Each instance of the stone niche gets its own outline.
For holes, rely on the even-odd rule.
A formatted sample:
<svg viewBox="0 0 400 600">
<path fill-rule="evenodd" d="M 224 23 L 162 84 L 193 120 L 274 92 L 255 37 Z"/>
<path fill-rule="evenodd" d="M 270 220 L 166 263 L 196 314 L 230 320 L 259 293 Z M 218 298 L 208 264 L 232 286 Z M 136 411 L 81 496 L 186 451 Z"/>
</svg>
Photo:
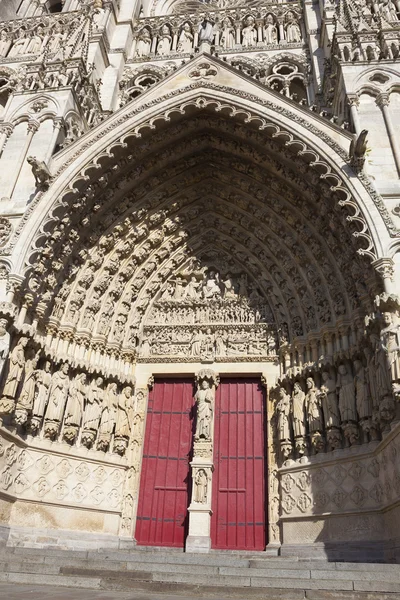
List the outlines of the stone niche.
<svg viewBox="0 0 400 600">
<path fill-rule="evenodd" d="M 281 554 L 314 557 L 325 557 L 331 560 L 385 560 L 398 562 L 400 558 L 400 511 L 398 505 L 400 494 L 400 423 L 396 422 L 382 441 L 336 450 L 329 454 L 320 454 L 284 465 L 278 471 L 281 494 L 281 513 L 280 518 L 282 538 Z"/>
</svg>

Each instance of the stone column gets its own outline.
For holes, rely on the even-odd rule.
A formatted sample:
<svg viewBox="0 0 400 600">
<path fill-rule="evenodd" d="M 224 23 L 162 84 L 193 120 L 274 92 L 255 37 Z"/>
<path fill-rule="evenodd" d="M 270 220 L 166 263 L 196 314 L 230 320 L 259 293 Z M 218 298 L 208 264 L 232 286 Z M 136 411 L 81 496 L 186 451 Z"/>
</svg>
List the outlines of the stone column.
<svg viewBox="0 0 400 600">
<path fill-rule="evenodd" d="M 383 115 L 386 127 L 387 132 L 392 149 L 394 159 L 397 171 L 400 177 L 400 149 L 398 143 L 397 135 L 394 129 L 391 116 L 389 110 L 389 105 L 390 99 L 388 93 L 382 93 L 378 95 L 376 101 L 377 105 L 381 108 Z"/>
<path fill-rule="evenodd" d="M 121 516 L 119 534 L 123 539 L 122 546 L 130 546 L 135 544 L 134 534 L 136 521 L 140 476 L 142 461 L 145 421 L 145 417 L 147 409 L 149 391 L 153 385 L 153 379 L 151 376 L 146 385 L 137 384 L 133 405 L 130 439 L 126 453 L 127 459 L 127 469 L 125 479 L 121 511 Z"/>
<path fill-rule="evenodd" d="M 44 160 L 47 164 L 49 162 L 54 152 L 56 144 L 60 131 L 61 128 L 63 124 L 63 118 L 61 117 L 57 117 L 54 119 L 53 126 L 53 133 L 50 142 L 49 147 Z"/>
<path fill-rule="evenodd" d="M 219 375 L 209 369 L 203 369 L 196 375 L 197 389 L 195 397 L 196 403 L 196 428 L 193 451 L 193 459 L 190 464 L 192 471 L 192 496 L 191 503 L 188 509 L 189 513 L 189 532 L 186 541 L 186 552 L 199 553 L 208 553 L 211 547 L 211 539 L 210 534 L 211 526 L 212 476 L 213 468 L 213 450 L 215 391 L 219 383 Z"/>
<path fill-rule="evenodd" d="M 353 127 L 356 134 L 356 135 L 360 135 L 361 129 L 358 112 L 359 101 L 359 97 L 356 95 L 349 95 L 348 98 L 348 103 L 350 107 L 350 110 Z"/>
<path fill-rule="evenodd" d="M 40 124 L 35 121 L 29 121 L 27 129 L 27 135 L 24 147 L 22 152 L 15 166 L 14 174 L 10 178 L 11 181 L 9 185 L 9 189 L 5 197 L 11 199 L 13 193 L 18 181 L 19 176 L 25 160 L 27 156 L 29 149 L 31 143 L 34 135 L 39 128 Z"/>
</svg>

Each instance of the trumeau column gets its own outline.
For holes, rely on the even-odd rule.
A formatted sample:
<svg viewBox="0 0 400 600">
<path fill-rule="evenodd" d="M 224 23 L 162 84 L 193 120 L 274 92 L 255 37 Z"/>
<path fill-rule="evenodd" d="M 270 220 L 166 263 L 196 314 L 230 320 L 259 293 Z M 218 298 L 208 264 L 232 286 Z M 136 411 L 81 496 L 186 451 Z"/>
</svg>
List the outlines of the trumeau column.
<svg viewBox="0 0 400 600">
<path fill-rule="evenodd" d="M 144 386 L 138 382 L 135 390 L 135 394 L 133 406 L 131 433 L 126 454 L 127 458 L 127 468 L 123 492 L 120 527 L 119 533 L 121 538 L 126 538 L 129 545 L 135 542 L 134 537 L 138 500 L 139 487 L 143 450 L 145 423 L 145 417 L 147 409 L 149 392 L 154 382 L 152 376 Z"/>
<path fill-rule="evenodd" d="M 186 543 L 186 552 L 207 553 L 211 547 L 211 510 L 212 492 L 213 454 L 215 391 L 219 383 L 219 375 L 209 369 L 203 369 L 196 375 L 197 389 L 195 396 L 196 404 L 196 428 L 193 451 L 193 459 L 190 464 L 192 471 L 192 496 L 191 503 L 188 509 L 189 513 L 189 531 Z"/>
</svg>

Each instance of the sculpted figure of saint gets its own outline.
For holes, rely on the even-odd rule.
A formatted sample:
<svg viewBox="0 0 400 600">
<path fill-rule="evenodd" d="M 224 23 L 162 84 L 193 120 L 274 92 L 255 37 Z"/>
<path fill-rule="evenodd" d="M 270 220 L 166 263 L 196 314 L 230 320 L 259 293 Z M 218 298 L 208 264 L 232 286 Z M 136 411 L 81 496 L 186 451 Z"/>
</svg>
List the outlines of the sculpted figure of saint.
<svg viewBox="0 0 400 600">
<path fill-rule="evenodd" d="M 286 41 L 289 43 L 297 43 L 301 41 L 301 31 L 294 13 L 290 11 L 287 15 L 286 20 L 286 27 L 285 25 L 286 33 Z"/>
<path fill-rule="evenodd" d="M 194 37 L 192 33 L 190 23 L 185 23 L 182 28 L 179 39 L 178 46 L 177 48 L 178 52 L 186 53 L 190 53 L 193 49 L 193 43 Z"/>
<path fill-rule="evenodd" d="M 159 38 L 157 49 L 157 55 L 166 55 L 171 52 L 172 44 L 172 38 L 171 33 L 169 28 L 166 24 L 162 26 Z"/>
<path fill-rule="evenodd" d="M 7 331 L 7 327 L 8 323 L 6 319 L 0 319 L 0 375 L 2 374 L 5 363 L 9 352 L 10 342 L 10 335 Z"/>
<path fill-rule="evenodd" d="M 355 390 L 354 380 L 352 375 L 344 364 L 340 364 L 338 368 L 337 385 L 336 383 L 339 395 L 339 406 L 342 422 L 353 421 L 357 421 Z"/>
<path fill-rule="evenodd" d="M 340 427 L 340 417 L 337 394 L 336 383 L 335 379 L 331 377 L 327 371 L 322 371 L 322 383 L 319 394 L 323 412 L 326 428 L 328 429 L 332 427 Z"/>
<path fill-rule="evenodd" d="M 43 417 L 47 403 L 48 398 L 48 394 L 51 381 L 51 363 L 47 360 L 44 365 L 43 369 L 39 369 L 36 376 L 37 386 L 37 392 L 34 401 L 33 405 L 32 414 L 37 417 Z"/>
<path fill-rule="evenodd" d="M 46 420 L 48 420 L 60 422 L 63 416 L 66 401 L 70 383 L 69 374 L 69 364 L 64 363 L 59 371 L 55 372 L 52 378 L 49 391 L 49 399 L 45 417 Z"/>
<path fill-rule="evenodd" d="M 140 32 L 138 36 L 138 40 L 136 48 L 136 55 L 139 57 L 147 56 L 150 54 L 151 46 L 151 34 L 147 28 L 143 28 Z"/>
<path fill-rule="evenodd" d="M 131 424 L 133 420 L 133 402 L 132 389 L 130 386 L 126 386 L 123 390 L 119 397 L 118 406 L 115 434 L 118 436 L 129 438 L 131 430 Z"/>
<path fill-rule="evenodd" d="M 303 391 L 299 382 L 295 382 L 292 397 L 292 406 L 293 422 L 294 436 L 304 436 L 305 434 L 304 412 L 305 406 L 305 394 Z"/>
<path fill-rule="evenodd" d="M 266 17 L 265 21 L 264 32 L 264 42 L 267 44 L 276 44 L 277 42 L 277 28 L 274 22 L 274 17 L 270 14 Z"/>
<path fill-rule="evenodd" d="M 9 357 L 9 361 L 8 370 L 2 394 L 2 398 L 0 402 L 0 411 L 8 413 L 13 411 L 14 401 L 24 371 L 25 363 L 25 349 L 28 343 L 28 338 L 22 337 L 12 351 Z"/>
<path fill-rule="evenodd" d="M 206 472 L 204 469 L 200 469 L 196 474 L 195 483 L 195 488 L 194 501 L 203 504 L 207 502 L 208 477 Z"/>
<path fill-rule="evenodd" d="M 230 20 L 228 18 L 223 21 L 220 40 L 220 45 L 225 49 L 232 49 L 235 45 L 235 31 Z"/>
<path fill-rule="evenodd" d="M 311 433 L 324 430 L 323 429 L 322 417 L 320 407 L 320 403 L 314 381 L 312 377 L 308 377 L 306 383 L 307 388 L 306 401 L 306 408 L 308 417 L 309 429 Z"/>
<path fill-rule="evenodd" d="M 211 439 L 211 430 L 214 398 L 214 394 L 208 381 L 205 378 L 201 383 L 199 388 L 196 393 L 195 398 L 197 409 L 197 418 L 195 438 L 196 440 L 203 439 L 207 440 Z"/>
<path fill-rule="evenodd" d="M 87 382 L 85 373 L 78 373 L 71 385 L 69 391 L 69 396 L 65 414 L 65 425 L 80 426 L 82 419 L 84 408 L 84 402 L 86 394 L 86 384 Z"/>
<path fill-rule="evenodd" d="M 279 390 L 279 399 L 276 407 L 277 417 L 277 432 L 279 441 L 287 440 L 290 439 L 289 415 L 290 413 L 290 397 L 282 386 Z"/>
<path fill-rule="evenodd" d="M 255 19 L 251 16 L 249 16 L 246 21 L 246 25 L 242 31 L 242 46 L 247 47 L 254 46 L 257 42 L 257 31 L 255 25 Z"/>
<path fill-rule="evenodd" d="M 387 352 L 388 362 L 388 366 L 390 373 L 391 381 L 394 382 L 400 379 L 400 329 L 399 325 L 395 323 L 395 317 L 391 313 L 387 312 L 383 314 L 383 317 L 385 326 L 381 331 L 381 337 L 382 343 Z"/>
<path fill-rule="evenodd" d="M 356 403 L 358 415 L 360 419 L 369 418 L 372 414 L 372 406 L 367 377 L 365 368 L 360 360 L 355 360 L 354 365 L 355 377 L 354 377 L 356 393 Z"/>
</svg>

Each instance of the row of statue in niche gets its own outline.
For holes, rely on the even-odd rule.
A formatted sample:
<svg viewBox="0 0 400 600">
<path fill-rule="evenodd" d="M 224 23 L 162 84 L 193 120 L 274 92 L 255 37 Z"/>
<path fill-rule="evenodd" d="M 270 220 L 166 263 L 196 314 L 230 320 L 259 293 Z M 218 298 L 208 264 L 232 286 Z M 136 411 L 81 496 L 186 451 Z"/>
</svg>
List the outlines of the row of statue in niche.
<svg viewBox="0 0 400 600">
<path fill-rule="evenodd" d="M 295 380 L 283 380 L 281 386 L 274 390 L 277 396 L 275 420 L 278 445 L 283 459 L 300 458 L 309 452 L 316 453 L 379 439 L 381 432 L 389 427 L 390 423 L 396 416 L 396 405 L 394 394 L 400 373 L 399 345 L 394 349 L 384 345 L 378 334 L 371 334 L 371 344 L 364 347 L 364 356 L 359 355 L 352 360 L 343 361 L 336 367 L 330 366 L 311 372 L 303 378 Z"/>
<path fill-rule="evenodd" d="M 73 371 L 66 362 L 59 365 L 52 365 L 51 361 L 40 357 L 40 352 L 31 347 L 29 338 L 21 337 L 10 353 L 4 369 L 0 401 L 0 414 L 3 420 L 15 424 L 21 432 L 28 432 L 32 435 L 40 435 L 51 440 L 63 440 L 70 444 L 78 443 L 89 448 L 93 447 L 105 452 L 109 451 L 124 455 L 129 439 L 136 428 L 140 434 L 142 417 L 136 412 L 143 409 L 143 398 L 133 395 L 133 387 L 127 384 L 122 388 L 114 381 L 107 381 L 101 376 L 89 377 L 85 372 Z"/>
<path fill-rule="evenodd" d="M 202 357 L 211 360 L 229 357 L 271 356 L 276 357 L 277 351 L 277 340 L 273 332 L 263 327 L 252 327 L 248 329 L 244 327 L 224 329 L 220 328 L 158 327 L 145 327 L 139 353 L 141 358 L 153 356 L 182 356 L 196 358 Z"/>
<path fill-rule="evenodd" d="M 229 18 L 225 18 L 221 23 L 212 21 L 206 18 L 196 27 L 188 21 L 182 24 L 176 33 L 169 24 L 163 24 L 158 32 L 154 32 L 147 25 L 138 32 L 135 52 L 135 56 L 144 57 L 154 54 L 160 56 L 168 55 L 172 52 L 185 53 L 190 53 L 204 41 L 228 51 L 236 47 L 248 48 L 255 47 L 259 44 L 298 43 L 302 41 L 301 29 L 297 17 L 294 12 L 290 11 L 280 20 L 270 12 L 265 18 L 256 20 L 253 16 L 249 16 L 238 25 Z"/>
</svg>

